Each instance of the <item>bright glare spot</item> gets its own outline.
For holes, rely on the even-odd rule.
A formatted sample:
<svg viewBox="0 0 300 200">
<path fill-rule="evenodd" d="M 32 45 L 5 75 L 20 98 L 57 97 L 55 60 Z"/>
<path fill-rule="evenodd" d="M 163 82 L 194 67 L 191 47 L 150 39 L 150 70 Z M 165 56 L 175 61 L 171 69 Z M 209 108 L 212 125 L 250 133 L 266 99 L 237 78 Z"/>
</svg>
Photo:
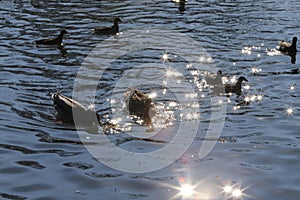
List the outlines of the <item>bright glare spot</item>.
<svg viewBox="0 0 300 200">
<path fill-rule="evenodd" d="M 113 119 L 110 121 L 114 124 L 117 124 L 121 122 L 122 120 L 122 118 L 120 116 L 119 118 Z"/>
<path fill-rule="evenodd" d="M 186 67 L 188 69 L 192 67 L 192 64 L 187 64 Z"/>
<path fill-rule="evenodd" d="M 236 76 L 233 76 L 230 80 L 231 83 L 235 83 L 236 81 Z"/>
<path fill-rule="evenodd" d="M 200 62 L 205 63 L 212 63 L 212 61 L 213 61 L 211 57 L 207 56 L 200 56 L 199 59 Z"/>
<path fill-rule="evenodd" d="M 243 87 L 247 90 L 251 89 L 250 88 L 250 85 L 246 85 Z"/>
<path fill-rule="evenodd" d="M 250 98 L 250 99 L 253 103 L 256 99 L 256 95 L 252 95 Z"/>
<path fill-rule="evenodd" d="M 165 61 L 169 60 L 167 59 L 169 58 L 167 53 L 165 53 L 162 55 L 162 59 Z"/>
<path fill-rule="evenodd" d="M 232 192 L 232 188 L 233 190 L 232 186 L 228 185 L 229 186 L 225 186 L 223 189 L 223 190 L 225 193 L 229 193 Z"/>
<path fill-rule="evenodd" d="M 257 54 L 257 57 L 261 57 L 261 54 Z"/>
<path fill-rule="evenodd" d="M 237 111 L 236 110 L 240 109 L 240 106 L 235 106 L 234 105 L 233 110 Z"/>
<path fill-rule="evenodd" d="M 291 85 L 290 88 L 290 90 L 294 91 L 295 90 L 295 86 L 293 85 Z"/>
<path fill-rule="evenodd" d="M 241 190 L 239 189 L 234 189 L 232 192 L 232 196 L 236 198 L 240 198 L 243 194 Z"/>
<path fill-rule="evenodd" d="M 254 67 L 251 69 L 252 73 L 257 73 L 262 71 L 260 68 Z"/>
<path fill-rule="evenodd" d="M 166 74 L 167 77 L 178 77 L 183 75 L 181 73 L 171 69 L 167 69 Z"/>
<path fill-rule="evenodd" d="M 89 104 L 88 106 L 88 110 L 94 110 L 95 109 L 95 105 L 93 104 Z"/>
<path fill-rule="evenodd" d="M 175 102 L 170 102 L 169 105 L 169 107 L 173 107 L 177 106 L 177 103 Z"/>
<path fill-rule="evenodd" d="M 250 97 L 246 96 L 244 100 L 246 102 L 250 102 Z"/>
<path fill-rule="evenodd" d="M 192 186 L 187 184 L 186 184 L 180 187 L 180 195 L 184 198 L 191 198 L 193 195 L 195 191 L 194 190 Z"/>
<path fill-rule="evenodd" d="M 252 52 L 252 48 L 250 47 L 244 47 L 242 50 L 242 54 L 246 54 L 250 55 Z"/>
<path fill-rule="evenodd" d="M 288 116 L 289 115 L 293 114 L 293 109 L 292 108 L 288 108 L 287 111 Z"/>
<path fill-rule="evenodd" d="M 86 139 L 89 140 L 91 138 L 87 136 Z"/>
<path fill-rule="evenodd" d="M 261 101 L 263 97 L 261 96 L 263 95 L 257 95 L 257 100 L 260 101 Z"/>
<path fill-rule="evenodd" d="M 187 98 L 197 98 L 198 94 L 196 93 L 186 93 L 185 96 Z"/>
<path fill-rule="evenodd" d="M 110 103 L 111 101 L 111 105 L 112 104 L 116 103 L 116 100 L 115 99 L 111 99 Z"/>
<path fill-rule="evenodd" d="M 275 49 L 267 49 L 267 55 L 270 56 L 280 55 L 281 53 L 281 52 Z M 280 46 L 275 47 L 278 49 L 279 47 Z"/>
<path fill-rule="evenodd" d="M 153 92 L 149 94 L 148 93 L 148 97 L 152 99 L 156 97 L 157 97 L 157 93 Z"/>
<path fill-rule="evenodd" d="M 222 81 L 223 83 L 227 83 L 228 82 L 228 78 L 226 77 L 222 77 Z"/>
</svg>

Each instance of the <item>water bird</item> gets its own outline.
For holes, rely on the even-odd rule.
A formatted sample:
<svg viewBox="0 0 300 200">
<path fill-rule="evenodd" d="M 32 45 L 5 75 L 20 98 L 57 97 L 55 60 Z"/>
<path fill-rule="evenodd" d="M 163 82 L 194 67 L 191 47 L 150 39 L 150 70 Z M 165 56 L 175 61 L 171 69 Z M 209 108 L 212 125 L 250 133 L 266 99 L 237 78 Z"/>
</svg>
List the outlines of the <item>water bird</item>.
<svg viewBox="0 0 300 200">
<path fill-rule="evenodd" d="M 240 76 L 235 85 L 226 84 L 224 85 L 225 89 L 225 93 L 235 93 L 239 96 L 241 94 L 241 90 L 242 82 L 244 81 L 248 82 L 248 81 L 244 76 Z"/>
<path fill-rule="evenodd" d="M 129 111 L 129 114 L 134 115 L 138 117 L 143 120 L 143 124 L 147 125 L 148 126 L 152 126 L 152 122 L 151 118 L 150 113 L 153 114 L 154 110 L 153 111 L 154 107 L 152 99 L 145 94 L 141 91 L 133 88 L 125 93 L 125 99 L 128 111 Z"/>
<path fill-rule="evenodd" d="M 291 43 L 284 41 L 280 41 L 279 44 L 278 50 L 285 54 L 289 55 L 291 58 L 291 63 L 294 64 L 296 63 L 296 56 L 297 50 L 296 46 L 297 42 L 297 37 L 293 37 Z"/>
<path fill-rule="evenodd" d="M 64 34 L 65 34 L 69 33 L 65 30 L 61 30 L 60 34 L 55 38 L 42 39 L 40 40 L 35 41 L 35 44 L 46 45 L 55 45 L 62 46 L 62 41 Z"/>
<path fill-rule="evenodd" d="M 107 27 L 97 28 L 93 29 L 96 34 L 103 35 L 114 35 L 118 33 L 119 31 L 119 24 L 117 24 L 122 22 L 120 18 L 119 17 L 115 17 L 117 18 L 114 18 L 114 24 L 111 26 Z"/>
<path fill-rule="evenodd" d="M 60 123 L 64 123 L 75 124 L 74 117 L 76 114 L 76 121 L 78 124 L 85 125 L 98 125 L 100 122 L 100 117 L 96 111 L 90 110 L 86 108 L 78 102 L 72 99 L 62 95 L 60 92 L 56 92 L 56 93 L 52 95 L 52 98 L 55 110 L 57 111 L 57 119 L 56 121 Z"/>
<path fill-rule="evenodd" d="M 292 43 L 287 42 L 285 41 L 281 41 L 279 42 L 279 46 L 278 50 L 284 53 L 291 55 L 295 55 L 297 51 L 296 47 L 297 41 L 297 37 L 293 37 L 292 42 Z"/>
<path fill-rule="evenodd" d="M 223 85 L 222 78 L 222 72 L 223 71 L 219 70 L 217 71 L 217 75 L 214 77 L 209 76 L 205 77 L 205 80 L 208 85 L 213 86 L 221 86 Z"/>
</svg>

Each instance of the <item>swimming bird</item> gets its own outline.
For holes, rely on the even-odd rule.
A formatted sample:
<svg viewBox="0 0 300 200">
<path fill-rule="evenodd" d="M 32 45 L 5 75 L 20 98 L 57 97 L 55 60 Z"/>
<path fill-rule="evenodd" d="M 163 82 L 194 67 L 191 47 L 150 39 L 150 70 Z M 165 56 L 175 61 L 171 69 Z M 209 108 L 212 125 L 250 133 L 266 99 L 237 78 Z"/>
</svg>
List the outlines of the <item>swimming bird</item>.
<svg viewBox="0 0 300 200">
<path fill-rule="evenodd" d="M 65 34 L 69 33 L 65 30 L 61 30 L 60 34 L 55 38 L 42 39 L 40 40 L 35 41 L 36 44 L 47 45 L 55 45 L 62 46 L 62 41 L 64 34 Z"/>
<path fill-rule="evenodd" d="M 90 110 L 86 108 L 78 102 L 74 100 L 62 95 L 58 92 L 54 94 L 53 93 L 52 98 L 54 105 L 54 107 L 57 112 L 57 122 L 75 124 L 75 121 L 76 121 L 78 124 L 85 125 L 98 125 L 100 122 L 100 117 L 97 112 Z M 76 117 L 74 122 L 74 118 L 75 114 L 77 116 Z"/>
<path fill-rule="evenodd" d="M 292 42 L 292 43 L 287 42 L 285 41 L 281 41 L 279 42 L 279 46 L 278 50 L 284 53 L 291 55 L 295 55 L 297 51 L 296 47 L 297 41 L 297 37 L 293 37 Z"/>
<path fill-rule="evenodd" d="M 150 114 L 150 111 L 152 115 L 154 110 L 153 111 L 154 106 L 151 98 L 149 97 L 141 91 L 136 89 L 130 89 L 132 90 L 126 92 L 125 95 L 125 99 L 129 113 L 129 114 L 134 115 L 138 117 L 143 120 L 143 124 L 147 125 L 148 126 L 152 126 L 152 122 Z"/>
<path fill-rule="evenodd" d="M 114 18 L 114 24 L 112 26 L 100 28 L 95 28 L 94 31 L 96 34 L 103 35 L 114 35 L 118 33 L 119 31 L 119 27 L 118 23 L 121 23 L 122 22 L 120 18 L 119 17 L 115 17 L 117 18 Z"/>
<path fill-rule="evenodd" d="M 211 77 L 209 76 L 205 77 L 205 79 L 206 83 L 210 86 L 221 86 L 223 85 L 222 78 L 222 72 L 223 71 L 219 70 L 218 69 L 217 74 L 215 77 Z"/>
<path fill-rule="evenodd" d="M 248 80 L 243 76 L 239 77 L 239 78 L 235 85 L 226 84 L 224 85 L 225 89 L 225 93 L 235 93 L 239 96 L 241 94 L 241 90 L 242 82 L 244 81 L 248 82 Z"/>
</svg>

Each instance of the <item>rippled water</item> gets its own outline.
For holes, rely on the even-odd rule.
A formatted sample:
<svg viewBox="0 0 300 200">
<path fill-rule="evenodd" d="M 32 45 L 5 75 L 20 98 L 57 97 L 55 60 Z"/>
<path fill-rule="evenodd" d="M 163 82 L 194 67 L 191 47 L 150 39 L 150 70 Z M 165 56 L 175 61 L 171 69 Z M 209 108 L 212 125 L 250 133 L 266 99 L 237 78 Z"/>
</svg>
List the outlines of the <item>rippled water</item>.
<svg viewBox="0 0 300 200">
<path fill-rule="evenodd" d="M 223 193 L 221 187 L 230 183 L 244 190 L 242 199 L 298 199 L 300 195 L 299 156 L 299 91 L 298 84 L 299 74 L 290 73 L 293 69 L 298 68 L 298 62 L 291 64 L 289 56 L 282 55 L 274 50 L 279 40 L 289 40 L 299 32 L 298 19 L 300 15 L 300 2 L 295 0 L 291 1 L 225 1 L 217 0 L 203 1 L 189 0 L 185 5 L 185 11 L 179 9 L 179 4 L 169 1 L 76 1 L 11 1 L 1 0 L 0 5 L 0 62 L 1 66 L 0 75 L 1 132 L 0 153 L 0 196 L 5 199 L 159 199 L 180 199 L 177 188 L 186 181 L 197 184 L 193 199 L 230 199 L 229 194 Z M 193 145 L 175 162 L 169 166 L 154 172 L 144 173 L 127 173 L 107 167 L 93 157 L 82 143 L 74 127 L 55 123 L 55 111 L 52 105 L 51 94 L 58 91 L 71 98 L 76 74 L 93 48 L 110 37 L 93 35 L 91 28 L 111 25 L 113 16 L 119 16 L 123 22 L 120 26 L 121 32 L 154 28 L 180 32 L 200 43 L 213 60 L 214 66 L 222 70 L 224 75 L 230 78 L 244 75 L 249 81 L 250 90 L 245 88 L 243 97 L 232 96 L 226 106 L 226 116 L 221 135 L 212 151 L 204 158 L 198 158 L 198 152 L 209 124 L 211 109 L 210 99 L 201 96 L 210 93 L 206 87 L 202 92 L 197 86 L 198 75 L 186 68 L 186 63 L 170 53 L 170 60 L 166 61 L 161 60 L 162 54 L 166 52 L 155 49 L 147 49 L 126 55 L 113 62 L 97 86 L 95 108 L 103 116 L 121 118 L 124 114 L 122 94 L 127 89 L 124 85 L 131 83 L 129 73 L 125 80 L 123 76 L 137 65 L 148 63 L 157 64 L 157 68 L 146 67 L 141 69 L 141 80 L 156 80 L 160 75 L 162 65 L 182 67 L 182 73 L 185 79 L 191 81 L 198 97 L 186 96 L 199 105 L 200 126 L 191 128 L 198 131 Z M 185 109 L 191 109 L 194 105 L 182 106 L 176 99 L 172 90 L 178 94 L 185 93 L 184 88 L 169 86 L 166 90 L 160 85 L 141 85 L 140 87 L 145 93 L 157 92 L 157 108 L 170 111 L 161 113 L 160 117 L 170 122 L 163 130 L 161 134 L 152 140 L 139 140 L 129 137 L 131 131 L 144 133 L 147 128 L 139 125 L 125 117 L 120 123 L 128 128 L 123 133 L 110 135 L 109 138 L 122 148 L 134 152 L 149 152 L 163 147 L 182 122 L 189 119 L 182 119 L 180 113 L 184 113 Z M 61 50 L 54 47 L 35 47 L 33 41 L 44 37 L 55 36 L 63 28 L 69 32 L 64 41 L 65 48 Z M 86 106 L 93 101 L 91 97 L 81 96 L 80 101 Z M 182 45 L 174 39 L 174 46 L 180 49 Z M 200 50 L 190 48 L 191 54 L 197 54 Z M 80 133 L 88 136 L 92 134 L 84 131 Z M 122 35 L 112 38 L 117 42 Z M 247 96 L 251 102 L 243 102 Z M 111 101 L 116 102 L 110 110 Z M 119 80 L 123 81 L 121 85 L 116 85 Z M 257 98 L 258 94 L 262 96 L 261 100 Z M 286 112 L 291 107 L 291 113 Z"/>
</svg>

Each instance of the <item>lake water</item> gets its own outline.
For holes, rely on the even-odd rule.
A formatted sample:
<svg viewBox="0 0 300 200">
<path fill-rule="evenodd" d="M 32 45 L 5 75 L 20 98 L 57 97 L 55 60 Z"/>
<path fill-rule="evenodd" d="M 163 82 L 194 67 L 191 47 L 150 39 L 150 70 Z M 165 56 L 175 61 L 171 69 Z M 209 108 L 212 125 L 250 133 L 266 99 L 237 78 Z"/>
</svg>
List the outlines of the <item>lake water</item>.
<svg viewBox="0 0 300 200">
<path fill-rule="evenodd" d="M 299 74 L 294 72 L 299 63 L 291 64 L 291 57 L 278 53 L 275 48 L 280 40 L 290 40 L 299 33 L 300 2 L 295 0 L 286 1 L 280 0 L 255 1 L 213 0 L 206 1 L 188 0 L 184 9 L 172 1 L 41 1 L 1 0 L 0 5 L 0 114 L 0 196 L 4 199 L 274 199 L 298 199 L 300 195 L 300 158 L 299 103 L 300 91 L 298 86 Z M 91 102 L 103 119 L 111 119 L 123 129 L 120 133 L 107 134 L 107 138 L 121 149 L 147 160 L 150 153 L 173 143 L 169 154 L 176 154 L 178 148 L 185 145 L 187 137 L 194 139 L 185 152 L 182 148 L 178 159 L 161 169 L 154 169 L 155 165 L 147 169 L 145 163 L 140 163 L 140 169 L 136 164 L 133 157 L 128 156 L 113 169 L 102 163 L 113 163 L 121 159 L 122 155 L 109 154 L 110 150 L 91 153 L 84 140 L 90 141 L 99 135 L 104 136 L 101 127 L 96 135 L 83 129 L 77 132 L 74 126 L 56 123 L 51 94 L 58 91 L 67 96 L 76 98 L 73 88 L 78 88 L 77 100 L 87 107 Z M 152 95 L 157 108 L 155 131 L 151 132 L 127 116 L 123 94 L 134 85 L 146 93 Z M 216 73 L 219 68 L 229 80 L 244 76 L 248 79 L 239 98 L 234 95 L 228 98 L 211 97 L 209 88 L 202 88 L 201 82 L 204 72 Z M 53 47 L 36 47 L 32 41 L 58 34 L 63 28 L 69 32 L 64 39 L 64 50 Z M 95 35 L 90 29 L 111 25 L 114 16 L 121 17 L 120 34 L 112 37 Z M 187 58 L 200 55 L 201 70 L 195 65 L 188 65 Z M 199 150 L 207 141 L 212 149 L 206 148 L 208 154 L 199 158 Z M 227 111 L 221 118 L 213 119 L 213 112 L 220 113 L 222 107 Z M 168 143 L 178 134 L 182 137 L 179 141 Z M 162 155 L 157 162 L 167 160 L 169 155 Z M 184 191 L 179 189 L 188 184 L 192 186 Z M 212 121 L 217 130 L 210 133 Z M 223 191 L 224 186 L 232 186 L 232 190 L 228 189 Z M 156 43 L 154 49 L 151 42 Z M 212 102 L 217 99 L 217 105 Z M 164 54 L 169 56 L 162 59 Z"/>
</svg>

